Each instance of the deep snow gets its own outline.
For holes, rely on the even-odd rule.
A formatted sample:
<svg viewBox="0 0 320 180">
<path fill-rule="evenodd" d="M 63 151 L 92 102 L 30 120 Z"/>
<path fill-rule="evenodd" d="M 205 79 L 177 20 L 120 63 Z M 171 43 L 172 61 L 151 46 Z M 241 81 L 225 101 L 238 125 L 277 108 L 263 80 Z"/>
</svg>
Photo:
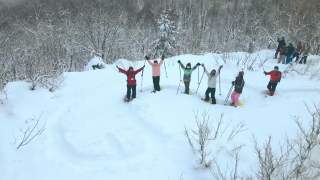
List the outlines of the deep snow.
<svg viewBox="0 0 320 180">
<path fill-rule="evenodd" d="M 320 85 L 316 80 L 309 80 L 309 75 L 300 75 L 293 73 L 282 79 L 276 90 L 275 96 L 265 98 L 266 89 L 270 76 L 265 76 L 262 69 L 255 71 L 245 71 L 244 79 L 246 83 L 240 101 L 244 104 L 241 109 L 223 105 L 224 100 L 239 69 L 234 61 L 223 64 L 222 58 L 218 59 L 219 64 L 213 59 L 219 56 L 209 53 L 204 55 L 183 55 L 170 58 L 165 60 L 168 79 L 162 64 L 160 85 L 163 90 L 154 94 L 150 93 L 152 89 L 151 67 L 147 62 L 143 78 L 143 84 L 141 90 L 141 73 L 136 75 L 137 83 L 137 98 L 129 103 L 122 102 L 126 91 L 126 76 L 118 72 L 115 65 L 106 65 L 105 69 L 100 70 L 68 73 L 63 74 L 66 78 L 64 87 L 52 93 L 42 87 L 30 92 L 27 82 L 14 82 L 7 85 L 8 97 L 0 107 L 0 180 L 31 180 L 44 179 L 48 180 L 69 179 L 85 180 L 90 179 L 109 179 L 116 180 L 131 179 L 148 180 L 179 179 L 182 173 L 185 180 L 214 179 L 207 169 L 195 169 L 198 156 L 193 154 L 187 140 L 183 134 L 184 126 L 193 129 L 197 128 L 193 112 L 208 110 L 212 120 L 216 121 L 223 112 L 225 123 L 232 120 L 231 126 L 241 121 L 246 121 L 246 130 L 237 135 L 232 141 L 227 141 L 231 129 L 206 147 L 213 152 L 207 159 L 216 158 L 223 168 L 227 162 L 231 166 L 232 160 L 226 151 L 233 149 L 233 145 L 247 144 L 240 152 L 240 170 L 251 173 L 250 168 L 257 170 L 257 160 L 252 147 L 252 135 L 254 134 L 261 143 L 268 139 L 268 135 L 272 135 L 274 148 L 278 149 L 285 133 L 293 139 L 299 130 L 291 116 L 298 116 L 305 120 L 305 127 L 310 118 L 304 103 L 311 105 L 320 101 L 319 92 Z M 219 85 L 216 91 L 217 105 L 211 105 L 200 100 L 204 95 L 207 85 L 207 75 L 204 76 L 197 94 L 198 70 L 193 71 L 190 87 L 193 96 L 179 93 L 184 91 L 184 84 L 180 83 L 180 89 L 177 95 L 177 90 L 180 80 L 179 67 L 176 61 L 180 59 L 183 64 L 191 62 L 192 66 L 198 62 L 204 63 L 209 70 L 224 65 L 221 71 L 221 97 L 219 93 Z M 16 148 L 23 135 L 19 130 L 31 126 L 36 122 L 28 118 L 39 117 L 43 112 L 39 126 L 46 124 L 46 129 L 43 134 L 35 138 L 27 145 L 17 150 Z M 271 71 L 278 60 L 272 59 L 267 61 L 264 67 L 266 71 Z M 265 50 L 255 54 L 259 54 L 262 60 L 267 56 L 273 57 L 274 52 Z M 127 68 L 130 64 L 125 60 L 118 60 L 117 65 Z M 144 65 L 144 61 L 130 63 L 137 69 Z M 243 59 L 246 53 L 232 53 Z M 278 65 L 281 72 L 287 65 Z M 203 70 L 200 66 L 199 74 L 201 79 Z"/>
</svg>

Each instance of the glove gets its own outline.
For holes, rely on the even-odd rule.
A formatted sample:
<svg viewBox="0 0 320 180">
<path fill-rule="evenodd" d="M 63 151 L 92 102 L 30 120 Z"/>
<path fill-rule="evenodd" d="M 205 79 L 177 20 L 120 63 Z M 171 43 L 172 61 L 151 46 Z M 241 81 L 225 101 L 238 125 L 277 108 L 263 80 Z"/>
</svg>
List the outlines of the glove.
<svg viewBox="0 0 320 180">
<path fill-rule="evenodd" d="M 202 67 L 205 67 L 204 64 L 201 64 Z"/>
<path fill-rule="evenodd" d="M 150 59 L 147 54 L 145 57 L 146 60 L 149 60 Z"/>
<path fill-rule="evenodd" d="M 181 64 L 181 61 L 180 60 L 176 61 L 180 64 Z"/>
<path fill-rule="evenodd" d="M 232 81 L 232 85 L 235 85 L 235 81 Z"/>
<path fill-rule="evenodd" d="M 198 63 L 197 62 L 197 66 L 200 66 L 202 64 Z"/>
<path fill-rule="evenodd" d="M 163 61 L 165 57 L 163 53 L 162 58 Z"/>
<path fill-rule="evenodd" d="M 120 68 L 116 65 L 116 66 L 118 69 Z"/>
<path fill-rule="evenodd" d="M 142 68 L 144 69 L 145 68 L 145 64 Z"/>
<path fill-rule="evenodd" d="M 264 71 L 264 75 L 265 74 L 268 72 Z"/>
</svg>

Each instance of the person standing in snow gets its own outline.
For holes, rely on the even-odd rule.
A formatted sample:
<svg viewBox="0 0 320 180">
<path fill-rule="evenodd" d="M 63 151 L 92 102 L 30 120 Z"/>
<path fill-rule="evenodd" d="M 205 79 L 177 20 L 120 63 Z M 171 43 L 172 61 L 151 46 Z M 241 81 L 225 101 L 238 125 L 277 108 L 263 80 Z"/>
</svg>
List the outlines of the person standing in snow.
<svg viewBox="0 0 320 180">
<path fill-rule="evenodd" d="M 294 52 L 292 58 L 292 62 L 294 58 L 296 58 L 295 62 L 297 62 L 299 59 L 299 55 L 300 57 L 302 50 L 303 52 L 303 46 L 302 48 L 301 42 L 299 42 L 297 47 Z"/>
<path fill-rule="evenodd" d="M 160 91 L 160 84 L 159 86 L 160 80 L 160 67 L 163 63 L 164 59 L 164 55 L 162 55 L 162 58 L 159 64 L 157 60 L 154 60 L 153 64 L 150 60 L 151 59 L 146 55 L 145 57 L 149 64 L 151 65 L 152 69 L 152 75 L 154 88 L 155 89 L 151 92 L 156 93 L 156 91 Z"/>
<path fill-rule="evenodd" d="M 127 71 L 118 67 L 119 66 L 115 66 L 120 70 L 118 71 L 126 75 L 127 77 L 127 90 L 126 101 L 129 101 L 131 96 L 131 89 L 132 91 L 132 99 L 136 98 L 136 82 L 135 75 L 139 73 L 145 66 L 144 66 L 139 69 L 135 71 L 134 72 L 133 67 L 129 67 L 129 69 Z"/>
<path fill-rule="evenodd" d="M 234 105 L 232 106 L 237 107 L 239 104 L 239 98 L 242 92 L 243 88 L 245 84 L 245 82 L 243 78 L 244 74 L 244 71 L 240 71 L 235 81 L 232 81 L 232 83 L 235 87 L 235 88 L 232 94 L 231 93 L 231 98 L 232 102 L 231 105 Z"/>
<path fill-rule="evenodd" d="M 191 63 L 188 63 L 186 67 L 182 64 L 180 60 L 178 60 L 178 62 L 183 70 L 184 70 L 184 75 L 183 79 L 185 86 L 185 94 L 189 94 L 189 87 L 191 79 L 192 72 L 199 66 L 202 64 L 198 63 L 192 68 L 191 67 Z"/>
<path fill-rule="evenodd" d="M 289 43 L 288 50 L 286 57 L 286 64 L 290 63 L 290 62 L 292 58 L 292 56 L 294 52 L 295 48 L 294 48 L 292 43 Z"/>
<path fill-rule="evenodd" d="M 202 100 L 207 101 L 209 101 L 209 93 L 211 94 L 212 102 L 212 104 L 216 104 L 215 94 L 216 86 L 216 78 L 219 76 L 220 72 L 220 71 L 223 66 L 220 66 L 217 73 L 215 69 L 213 69 L 210 74 L 205 67 L 203 63 L 202 66 L 203 67 L 205 72 L 208 77 L 208 87 L 205 93 L 205 99 Z"/>
<path fill-rule="evenodd" d="M 280 57 L 278 61 L 278 63 L 281 63 L 282 61 L 282 64 L 285 64 L 285 62 L 287 54 L 288 49 L 285 43 L 283 46 L 283 47 L 280 48 Z"/>
<path fill-rule="evenodd" d="M 264 71 L 265 76 L 266 75 L 270 75 L 270 80 L 267 87 L 269 91 L 270 96 L 273 96 L 276 89 L 277 84 L 280 82 L 281 78 L 281 72 L 279 71 L 279 67 L 277 66 L 275 66 L 273 71 L 268 72 Z"/>
<path fill-rule="evenodd" d="M 303 52 L 303 56 L 300 61 L 299 63 L 302 64 L 302 61 L 305 65 L 306 63 L 306 61 L 310 51 L 310 47 L 309 44 L 307 44 Z"/>
<path fill-rule="evenodd" d="M 282 37 L 280 41 L 279 37 L 278 40 L 277 40 L 279 44 L 278 45 L 275 55 L 275 59 L 277 59 L 277 56 L 279 52 L 281 47 L 284 47 L 282 46 L 286 44 L 285 41 L 284 37 Z"/>
</svg>

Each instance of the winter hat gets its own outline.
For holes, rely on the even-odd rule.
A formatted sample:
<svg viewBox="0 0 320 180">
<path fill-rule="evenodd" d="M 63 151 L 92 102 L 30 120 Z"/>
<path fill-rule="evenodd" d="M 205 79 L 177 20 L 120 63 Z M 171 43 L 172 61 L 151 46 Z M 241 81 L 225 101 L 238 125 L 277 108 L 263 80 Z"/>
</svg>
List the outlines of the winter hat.
<svg viewBox="0 0 320 180">
<path fill-rule="evenodd" d="M 131 66 L 130 65 L 129 70 L 132 69 L 133 71 L 133 67 Z"/>
<path fill-rule="evenodd" d="M 244 71 L 240 71 L 239 74 L 242 74 L 240 75 L 244 76 Z"/>
<path fill-rule="evenodd" d="M 158 61 L 156 60 L 154 60 L 154 63 L 158 63 Z"/>
<path fill-rule="evenodd" d="M 189 66 L 191 67 L 191 63 L 190 62 L 186 65 Z"/>
<path fill-rule="evenodd" d="M 279 70 L 279 68 L 280 67 L 276 66 L 273 68 Z"/>
</svg>

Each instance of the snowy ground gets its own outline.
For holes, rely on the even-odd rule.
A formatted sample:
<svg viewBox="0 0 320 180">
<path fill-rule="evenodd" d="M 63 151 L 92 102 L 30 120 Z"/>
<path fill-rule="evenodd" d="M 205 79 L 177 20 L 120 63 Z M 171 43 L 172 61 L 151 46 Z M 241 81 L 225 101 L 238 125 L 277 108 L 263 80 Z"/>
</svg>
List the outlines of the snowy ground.
<svg viewBox="0 0 320 180">
<path fill-rule="evenodd" d="M 184 90 L 183 82 L 177 95 L 177 90 L 180 80 L 178 65 L 176 61 L 180 59 L 184 64 L 191 62 L 192 66 L 198 62 L 204 63 L 209 70 L 213 68 L 218 69 L 218 64 L 213 59 L 219 55 L 206 54 L 202 56 L 190 55 L 182 55 L 165 60 L 167 68 L 167 79 L 164 66 L 160 69 L 162 73 L 160 83 L 163 90 L 157 94 L 150 93 L 152 89 L 151 66 L 146 62 L 142 89 L 141 93 L 141 72 L 137 76 L 137 98 L 129 103 L 122 102 L 126 91 L 126 78 L 124 74 L 118 73 L 115 65 L 108 65 L 104 70 L 87 71 L 79 73 L 65 73 L 66 80 L 63 88 L 52 93 L 45 89 L 38 88 L 34 91 L 29 91 L 27 82 L 16 82 L 7 84 L 8 98 L 0 106 L 0 180 L 36 180 L 40 179 L 53 180 L 61 179 L 68 180 L 75 179 L 79 180 L 100 179 L 120 180 L 129 179 L 149 180 L 180 179 L 182 172 L 184 180 L 199 180 L 214 179 L 208 169 L 195 169 L 198 156 L 193 154 L 187 140 L 183 134 L 184 126 L 193 129 L 197 128 L 193 112 L 208 110 L 214 123 L 223 112 L 225 123 L 232 120 L 231 126 L 245 120 L 246 125 L 245 130 L 230 141 L 227 140 L 231 129 L 227 129 L 226 133 L 210 143 L 207 148 L 213 152 L 207 159 L 216 159 L 224 168 L 227 163 L 231 166 L 232 160 L 228 153 L 235 145 L 245 144 L 240 153 L 240 170 L 251 173 L 250 168 L 257 170 L 257 160 L 253 151 L 252 134 L 262 143 L 272 134 L 274 147 L 276 150 L 285 133 L 293 139 L 299 130 L 291 116 L 298 116 L 305 120 L 306 126 L 310 118 L 306 108 L 304 102 L 311 106 L 313 102 L 320 103 L 320 85 L 316 80 L 310 81 L 308 75 L 300 75 L 293 73 L 282 80 L 278 86 L 274 97 L 265 97 L 266 89 L 270 76 L 265 76 L 262 69 L 255 71 L 245 71 L 244 77 L 246 84 L 239 100 L 245 105 L 241 108 L 222 105 L 239 69 L 235 60 L 224 64 L 221 58 L 217 60 L 220 65 L 224 65 L 221 74 L 221 97 L 218 87 L 216 93 L 217 105 L 211 105 L 200 100 L 204 95 L 207 85 L 207 78 L 205 74 L 197 94 L 198 70 L 194 71 L 190 87 L 193 95 L 186 95 L 179 93 Z M 28 118 L 39 117 L 42 112 L 39 128 L 46 123 L 46 130 L 27 145 L 16 149 L 23 136 L 19 129 L 25 130 L 28 126 L 32 126 L 36 122 Z M 266 71 L 271 71 L 278 60 L 272 59 L 267 61 L 264 67 Z M 258 53 L 263 61 L 266 56 L 273 57 L 273 51 L 262 51 Z M 129 64 L 124 60 L 119 60 L 118 65 L 127 68 Z M 134 63 L 135 70 L 143 66 L 144 61 Z M 234 57 L 244 58 L 244 53 L 233 53 Z M 280 71 L 284 69 L 286 65 L 279 65 Z M 204 70 L 200 67 L 200 78 Z M 16 137 L 18 141 L 14 144 Z"/>
</svg>

